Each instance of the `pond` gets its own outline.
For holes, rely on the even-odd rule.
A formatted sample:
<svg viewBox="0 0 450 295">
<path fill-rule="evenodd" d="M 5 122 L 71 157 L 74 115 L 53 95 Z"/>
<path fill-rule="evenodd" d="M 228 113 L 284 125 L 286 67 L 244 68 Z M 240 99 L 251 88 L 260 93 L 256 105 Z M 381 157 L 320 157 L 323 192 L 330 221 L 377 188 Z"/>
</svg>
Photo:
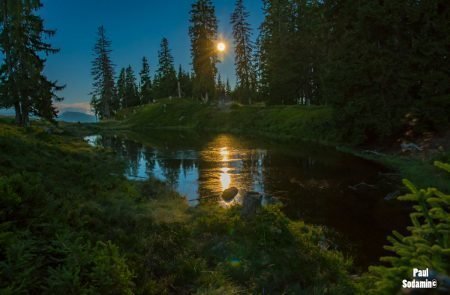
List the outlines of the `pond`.
<svg viewBox="0 0 450 295">
<path fill-rule="evenodd" d="M 241 190 L 254 191 L 279 198 L 284 205 L 283 211 L 289 218 L 327 227 L 336 233 L 335 237 L 340 250 L 353 257 L 356 265 L 361 268 L 378 262 L 379 257 L 386 254 L 382 247 L 386 243 L 386 235 L 391 233 L 394 229 L 404 229 L 407 223 L 407 213 L 403 205 L 389 197 L 398 189 L 386 175 L 389 171 L 381 165 L 337 151 L 333 148 L 312 144 L 285 145 L 228 134 L 198 134 L 190 132 L 164 131 L 159 130 L 146 133 L 129 133 L 118 135 L 95 135 L 84 138 L 91 145 L 109 148 L 115 151 L 118 156 L 126 162 L 125 174 L 129 179 L 142 180 L 152 177 L 166 182 L 187 199 L 192 206 L 198 205 L 199 198 L 218 196 L 227 188 L 236 187 Z"/>
</svg>

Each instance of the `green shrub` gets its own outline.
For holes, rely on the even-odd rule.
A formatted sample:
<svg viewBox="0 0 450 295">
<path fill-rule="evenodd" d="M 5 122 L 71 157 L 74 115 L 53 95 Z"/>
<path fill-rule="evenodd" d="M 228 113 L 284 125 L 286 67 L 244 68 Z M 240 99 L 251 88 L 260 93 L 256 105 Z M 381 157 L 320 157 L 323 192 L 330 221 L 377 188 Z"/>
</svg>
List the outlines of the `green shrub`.
<svg viewBox="0 0 450 295">
<path fill-rule="evenodd" d="M 209 262 L 215 265 L 213 272 L 221 273 L 232 282 L 251 293 L 282 294 L 315 293 L 326 293 L 329 289 L 334 294 L 352 294 L 356 291 L 348 273 L 350 262 L 344 259 L 341 253 L 321 248 L 321 243 L 325 238 L 323 230 L 319 227 L 309 226 L 299 222 L 290 221 L 281 211 L 279 207 L 268 207 L 262 210 L 253 219 L 241 219 L 239 207 L 227 210 L 208 207 L 201 211 L 194 221 L 194 232 L 197 240 L 202 241 L 200 250 Z"/>
<path fill-rule="evenodd" d="M 384 248 L 395 253 L 395 256 L 387 257 L 383 257 L 382 261 L 389 263 L 391 266 L 381 266 L 371 267 L 369 273 L 363 281 L 370 286 L 374 294 L 394 294 L 400 289 L 402 279 L 410 279 L 413 268 L 428 268 L 442 275 L 449 276 L 450 272 L 450 217 L 449 213 L 450 201 L 450 196 L 441 192 L 437 188 L 417 189 L 409 180 L 404 180 L 404 184 L 411 192 L 398 198 L 401 200 L 414 202 L 414 212 L 410 214 L 412 225 L 408 228 L 409 234 L 405 236 L 395 231 L 392 236 L 387 239 L 392 243 Z M 450 165 L 439 162 L 435 162 L 435 166 L 450 173 Z"/>
</svg>

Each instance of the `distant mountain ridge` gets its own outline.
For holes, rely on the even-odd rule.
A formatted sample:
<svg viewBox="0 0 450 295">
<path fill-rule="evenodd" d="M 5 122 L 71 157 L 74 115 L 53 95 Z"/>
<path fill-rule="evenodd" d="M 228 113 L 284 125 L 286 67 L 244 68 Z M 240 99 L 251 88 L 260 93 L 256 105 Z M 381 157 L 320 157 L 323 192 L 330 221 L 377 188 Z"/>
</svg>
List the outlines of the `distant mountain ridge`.
<svg viewBox="0 0 450 295">
<path fill-rule="evenodd" d="M 57 119 L 58 121 L 71 122 L 90 123 L 96 122 L 97 121 L 95 116 L 80 112 L 72 111 L 66 111 L 59 115 Z"/>
</svg>

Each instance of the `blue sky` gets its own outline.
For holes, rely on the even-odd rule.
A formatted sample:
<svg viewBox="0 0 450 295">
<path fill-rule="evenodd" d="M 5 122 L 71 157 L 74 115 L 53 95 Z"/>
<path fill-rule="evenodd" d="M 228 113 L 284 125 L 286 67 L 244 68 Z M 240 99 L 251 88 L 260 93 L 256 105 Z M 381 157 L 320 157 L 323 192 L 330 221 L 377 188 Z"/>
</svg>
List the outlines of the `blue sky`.
<svg viewBox="0 0 450 295">
<path fill-rule="evenodd" d="M 138 72 L 140 68 L 140 63 L 143 56 L 148 56 L 153 76 L 157 61 L 157 53 L 162 36 L 168 38 L 171 49 L 174 56 L 176 67 L 180 64 L 186 69 L 190 69 L 190 43 L 188 34 L 189 18 L 189 12 L 193 0 L 130 0 L 126 1 L 106 0 L 43 0 L 44 6 L 40 12 L 44 19 L 47 28 L 56 29 L 58 33 L 50 40 L 53 45 L 61 50 L 58 54 L 49 56 L 45 72 L 50 79 L 57 80 L 62 84 L 66 84 L 66 88 L 61 94 L 65 99 L 60 108 L 65 109 L 88 110 L 88 103 L 90 99 L 91 81 L 90 72 L 93 46 L 96 40 L 97 26 L 104 25 L 108 36 L 112 43 L 112 59 L 116 66 L 116 72 L 122 67 L 130 65 Z M 231 27 L 229 23 L 229 19 L 234 7 L 234 0 L 215 0 L 216 14 L 219 21 L 219 34 L 231 43 Z M 261 0 L 246 0 L 245 4 L 250 13 L 249 21 L 252 26 L 255 39 L 258 28 L 263 19 Z M 234 84 L 234 58 L 231 50 L 223 56 L 222 63 L 218 65 L 219 72 L 225 80 L 228 76 Z"/>
</svg>

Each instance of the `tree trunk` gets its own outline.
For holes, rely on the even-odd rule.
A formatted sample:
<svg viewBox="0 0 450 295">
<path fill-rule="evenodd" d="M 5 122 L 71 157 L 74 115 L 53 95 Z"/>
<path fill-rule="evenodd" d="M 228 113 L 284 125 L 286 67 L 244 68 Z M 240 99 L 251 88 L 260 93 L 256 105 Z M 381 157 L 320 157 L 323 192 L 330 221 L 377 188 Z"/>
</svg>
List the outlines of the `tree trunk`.
<svg viewBox="0 0 450 295">
<path fill-rule="evenodd" d="M 15 121 L 16 125 L 22 125 L 22 115 L 20 105 L 18 102 L 15 102 L 14 106 L 15 108 Z"/>
<path fill-rule="evenodd" d="M 108 101 L 105 101 L 104 106 L 104 114 L 103 114 L 105 118 L 109 119 L 111 116 L 110 112 L 109 103 Z"/>
<path fill-rule="evenodd" d="M 22 121 L 22 126 L 24 127 L 28 127 L 30 126 L 29 113 L 29 109 L 27 104 L 22 103 L 22 115 L 21 113 Z"/>
</svg>

